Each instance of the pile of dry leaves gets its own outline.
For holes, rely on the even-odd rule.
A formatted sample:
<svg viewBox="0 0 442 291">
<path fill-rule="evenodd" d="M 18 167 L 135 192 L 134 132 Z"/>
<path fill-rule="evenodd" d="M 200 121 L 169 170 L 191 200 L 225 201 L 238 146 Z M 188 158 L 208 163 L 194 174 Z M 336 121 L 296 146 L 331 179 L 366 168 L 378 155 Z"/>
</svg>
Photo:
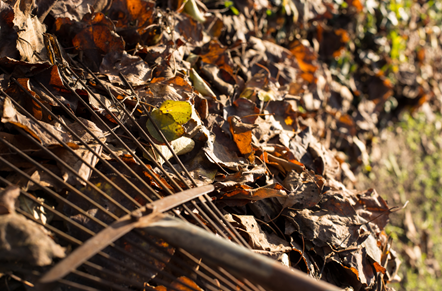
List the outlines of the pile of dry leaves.
<svg viewBox="0 0 442 291">
<path fill-rule="evenodd" d="M 126 0 L 102 1 L 2 0 L 0 4 L 0 55 L 2 108 L 0 129 L 2 137 L 23 150 L 34 153 L 34 157 L 79 189 L 85 185 L 48 156 L 38 156 L 38 152 L 22 135 L 25 131 L 78 170 L 85 179 L 91 178 L 91 170 L 62 149 L 53 138 L 36 126 L 38 122 L 68 144 L 76 144 L 75 139 L 40 106 L 21 91 L 19 84 L 37 98 L 86 141 L 89 137 L 60 107 L 60 101 L 107 145 L 110 152 L 95 144 L 89 145 L 109 161 L 116 155 L 133 164 L 151 162 L 134 143 L 131 151 L 121 148 L 115 139 L 110 138 L 105 127 L 86 111 L 69 87 L 90 104 L 103 120 L 122 138 L 128 137 L 101 105 L 107 106 L 141 143 L 147 141 L 129 117 L 110 104 L 109 94 L 122 101 L 135 120 L 146 128 L 166 157 L 173 157 L 146 119 L 146 107 L 161 127 L 188 170 L 199 185 L 214 184 L 217 190 L 214 201 L 236 228 L 240 230 L 255 251 L 338 286 L 355 290 L 388 290 L 387 283 L 397 279 L 398 262 L 384 229 L 392 209 L 373 188 L 362 192 L 351 191 L 355 169 L 367 164 L 366 137 L 375 135 L 377 120 L 394 88 L 385 76 L 365 68 L 359 70 L 346 85 L 333 77 L 327 63 L 341 55 L 354 35 L 354 30 L 346 30 L 367 8 L 358 1 L 266 1 L 162 1 Z M 60 192 L 63 188 L 34 166 L 9 153 L 8 147 L 2 146 L 1 155 L 46 186 Z M 19 177 L 7 165 L 1 165 L 1 176 L 39 197 L 36 185 Z M 99 168 L 101 164 L 89 150 L 76 145 L 82 157 Z M 30 119 L 20 112 L 9 98 L 21 104 L 37 121 Z M 329 25 L 345 17 L 350 19 L 343 25 Z M 81 85 L 82 81 L 90 86 L 94 92 L 86 92 Z M 133 166 L 143 176 L 142 168 Z M 57 101 L 45 91 L 47 87 Z"/>
</svg>

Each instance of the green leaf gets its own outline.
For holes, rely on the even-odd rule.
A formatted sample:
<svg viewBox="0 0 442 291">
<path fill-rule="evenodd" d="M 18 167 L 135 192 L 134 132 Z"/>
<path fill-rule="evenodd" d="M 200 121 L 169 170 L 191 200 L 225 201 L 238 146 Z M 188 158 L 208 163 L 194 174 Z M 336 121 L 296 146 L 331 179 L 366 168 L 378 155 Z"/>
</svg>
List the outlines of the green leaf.
<svg viewBox="0 0 442 291">
<path fill-rule="evenodd" d="M 154 109 L 150 114 L 151 118 L 155 123 L 161 130 L 168 141 L 174 140 L 180 137 L 185 133 L 185 128 L 181 125 L 188 122 L 192 114 L 192 106 L 188 102 L 182 101 L 172 101 L 168 100 L 163 102 L 159 109 Z M 153 138 L 159 142 L 163 142 L 163 140 L 150 120 L 147 120 L 146 126 L 150 134 Z"/>
<path fill-rule="evenodd" d="M 233 6 L 234 2 L 233 4 L 233 1 L 226 1 L 224 4 L 226 8 L 228 8 L 232 6 Z"/>
<path fill-rule="evenodd" d="M 233 6 L 230 6 L 230 10 L 236 15 L 239 15 L 239 12 L 237 8 Z"/>
</svg>

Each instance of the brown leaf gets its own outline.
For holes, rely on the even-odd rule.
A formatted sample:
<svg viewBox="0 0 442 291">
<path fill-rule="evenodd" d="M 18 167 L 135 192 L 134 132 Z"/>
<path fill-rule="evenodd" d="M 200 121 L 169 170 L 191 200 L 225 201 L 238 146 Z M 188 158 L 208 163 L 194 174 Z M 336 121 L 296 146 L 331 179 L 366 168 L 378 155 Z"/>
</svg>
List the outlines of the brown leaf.
<svg viewBox="0 0 442 291">
<path fill-rule="evenodd" d="M 95 137 L 91 135 L 76 121 L 68 125 L 68 127 L 80 137 L 83 141 L 87 143 L 96 141 L 96 139 L 98 139 L 102 141 L 106 141 L 106 137 L 103 131 L 93 122 L 89 120 L 79 117 L 79 121 L 89 130 L 95 135 Z"/>
<path fill-rule="evenodd" d="M 25 191 L 30 191 L 41 190 L 40 186 L 49 187 L 55 189 L 56 191 L 60 191 L 66 187 L 58 181 L 51 175 L 46 171 L 41 170 L 35 166 L 29 165 L 31 166 L 23 171 L 35 181 L 35 183 L 27 178 L 17 173 L 13 173 L 8 179 L 15 184 L 21 186 L 19 187 Z M 40 161 L 40 163 L 55 175 L 59 177 L 61 176 L 61 172 L 59 168 L 55 165 L 51 164 L 46 161 Z"/>
<path fill-rule="evenodd" d="M 249 124 L 254 124 L 257 118 L 260 111 L 256 106 L 256 103 L 249 100 L 245 98 L 237 98 L 233 103 L 233 105 L 227 108 L 226 109 L 229 115 L 235 115 L 241 118 L 241 122 Z"/>
<path fill-rule="evenodd" d="M 27 137 L 17 134 L 12 134 L 5 132 L 0 132 L 0 137 L 10 143 L 14 146 L 21 150 L 26 150 L 24 151 L 30 152 L 39 150 L 39 147 L 30 143 Z M 0 143 L 0 153 L 5 154 L 9 154 L 10 152 L 10 148 L 6 145 L 2 143 Z M 18 156 L 17 158 L 17 163 L 20 158 Z"/>
<path fill-rule="evenodd" d="M 293 100 L 284 100 L 282 101 L 273 101 L 269 103 L 266 109 L 269 113 L 273 114 L 275 119 L 278 121 L 285 130 L 293 130 L 298 131 L 298 119 L 297 106 L 297 102 Z"/>
<path fill-rule="evenodd" d="M 75 22 L 67 18 L 58 18 L 55 22 L 55 30 L 58 37 L 62 36 L 65 42 L 68 47 L 74 46 L 76 51 L 81 54 L 86 59 L 87 63 L 93 71 L 98 71 L 99 65 L 101 64 L 102 56 L 112 51 L 115 52 L 123 51 L 125 46 L 125 42 L 119 35 L 115 33 L 115 25 L 111 20 L 102 13 L 98 12 L 98 13 L 89 14 L 89 13 L 84 16 L 81 22 Z"/>
<path fill-rule="evenodd" d="M 291 252 L 292 248 L 286 240 L 280 238 L 273 233 L 268 234 L 264 232 L 258 223 L 253 216 L 247 215 L 233 215 L 234 225 L 237 224 L 239 229 L 245 232 L 248 238 L 247 240 L 250 246 L 254 250 L 258 250 L 267 251 L 270 253 L 286 253 Z"/>
<path fill-rule="evenodd" d="M 321 200 L 323 196 L 322 193 L 322 185 L 318 185 L 316 182 L 316 177 L 309 172 L 305 171 L 300 174 L 295 171 L 290 171 L 287 175 L 283 181 L 282 185 L 291 192 L 294 193 L 294 197 L 291 197 L 290 204 L 286 206 L 298 209 L 311 208 L 317 205 Z"/>
<path fill-rule="evenodd" d="M 354 215 L 353 216 L 343 215 L 340 213 L 331 212 L 324 210 L 315 211 L 307 209 L 295 211 L 289 211 L 290 216 L 294 219 L 305 239 L 313 241 L 314 244 L 319 247 L 327 247 L 329 244 L 335 247 L 342 248 L 347 248 L 358 240 L 359 221 L 358 217 Z"/>
<path fill-rule="evenodd" d="M 53 150 L 54 154 L 55 154 L 64 162 L 71 166 L 74 171 L 81 177 L 87 181 L 90 177 L 92 173 L 92 169 L 84 163 L 78 158 L 80 157 L 93 167 L 99 162 L 98 157 L 88 150 L 83 146 L 78 149 L 75 149 L 74 151 L 76 155 L 74 155 L 67 150 L 63 148 L 57 148 Z M 85 186 L 86 184 L 84 181 L 78 178 L 69 170 L 64 167 L 61 163 L 57 162 L 57 164 L 61 171 L 61 178 L 67 183 L 71 185 Z M 102 145 L 91 145 L 91 147 L 100 157 L 102 150 Z"/>
<path fill-rule="evenodd" d="M 219 42 L 215 40 L 211 40 L 211 41 L 203 46 L 200 53 L 197 54 L 201 56 L 200 57 L 202 62 L 210 64 L 215 65 L 219 68 L 223 69 L 227 72 L 233 75 L 234 71 L 233 70 L 233 63 L 227 51 L 227 47 L 222 46 Z"/>
<path fill-rule="evenodd" d="M 268 198 L 276 197 L 287 198 L 288 195 L 286 191 L 282 189 L 281 185 L 275 185 L 267 187 L 262 187 L 257 189 L 253 189 L 249 186 L 245 185 L 237 184 L 236 185 L 223 188 L 220 189 L 221 192 L 225 192 L 219 197 L 220 200 L 227 199 L 244 199 L 252 201 L 256 201 Z"/>
<path fill-rule="evenodd" d="M 242 167 L 244 167 L 246 163 L 243 158 L 238 157 L 237 153 L 238 149 L 230 150 L 231 146 L 235 146 L 230 138 L 220 134 L 221 135 L 214 135 L 207 141 L 206 145 L 203 150 L 210 161 L 223 167 L 238 171 Z"/>
<path fill-rule="evenodd" d="M 106 74 L 111 82 L 121 85 L 125 85 L 118 74 L 120 73 L 130 82 L 132 86 L 140 86 L 146 84 L 147 80 L 151 78 L 151 71 L 147 63 L 143 61 L 140 57 L 128 55 L 126 51 L 112 51 L 105 55 L 99 69 L 101 74 Z"/>
<path fill-rule="evenodd" d="M 3 108 L 3 113 L 1 121 L 5 123 L 9 123 L 23 129 L 40 142 L 45 146 L 54 145 L 59 145 L 58 141 L 50 136 L 47 132 L 48 130 L 61 140 L 67 143 L 71 144 L 72 140 L 71 136 L 60 128 L 50 124 L 43 122 L 36 123 L 29 119 L 25 116 L 18 112 L 16 110 L 9 98 L 8 97 L 4 99 Z"/>
<path fill-rule="evenodd" d="M 48 12 L 55 18 L 69 18 L 76 21 L 81 21 L 86 14 L 96 12 L 100 12 L 106 8 L 112 2 L 107 0 L 59 0 L 55 1 L 51 0 L 44 0 L 38 2 L 38 14 L 40 19 L 45 17 Z"/>
<path fill-rule="evenodd" d="M 390 210 L 387 204 L 383 198 L 373 189 L 369 189 L 366 191 L 358 194 L 358 199 L 356 202 L 355 209 L 359 215 L 368 221 L 372 222 L 378 226 L 380 230 L 383 230 L 387 224 L 389 219 Z"/>
<path fill-rule="evenodd" d="M 20 102 L 27 111 L 32 113 L 33 116 L 38 120 L 50 121 L 52 118 L 46 111 L 43 115 L 42 107 L 36 102 L 21 90 L 20 86 L 22 87 L 34 97 L 45 104 L 50 109 L 50 105 L 42 100 L 38 94 L 31 89 L 30 80 L 29 78 L 17 78 L 17 81 L 20 85 L 15 84 L 17 83 L 12 83 L 6 91 L 7 94 L 16 100 L 20 100 Z"/>
<path fill-rule="evenodd" d="M 174 13 L 176 21 L 175 29 L 176 37 L 179 38 L 186 40 L 184 41 L 198 46 L 202 44 L 203 36 L 203 28 L 201 24 L 187 15 L 181 13 L 177 14 Z"/>
<path fill-rule="evenodd" d="M 317 37 L 320 44 L 319 54 L 327 59 L 339 57 L 345 48 L 350 39 L 349 35 L 346 30 L 340 28 L 335 30 L 329 29 L 325 29 L 320 25 L 318 25 L 317 30 Z"/>
<path fill-rule="evenodd" d="M 279 158 L 270 154 L 266 152 L 264 152 L 261 157 L 261 159 L 269 165 L 277 167 L 280 171 L 284 174 L 288 173 L 292 171 L 301 172 L 305 169 L 304 165 L 296 161 L 292 162 L 286 160 L 282 158 Z"/>
<path fill-rule="evenodd" d="M 75 48 L 79 51 L 97 50 L 98 53 L 103 54 L 121 51 L 124 49 L 124 41 L 113 31 L 115 30 L 113 22 L 102 13 L 86 14 L 82 21 L 85 23 L 85 28 L 74 37 L 72 41 Z"/>
<path fill-rule="evenodd" d="M 317 56 L 311 48 L 306 46 L 299 40 L 294 40 L 289 46 L 290 51 L 296 58 L 299 67 L 301 71 L 301 78 L 305 80 L 306 82 L 311 83 L 315 82 L 316 79 L 314 75 L 318 68 Z"/>
<path fill-rule="evenodd" d="M 2 28 L 0 32 L 0 39 L 2 40 L 0 44 L 0 58 L 7 57 L 17 59 L 19 59 L 20 54 L 16 46 L 18 36 L 14 28 L 14 16 L 15 16 L 13 8 L 10 5 L 3 1 L 0 1 L 0 27 Z"/>
<path fill-rule="evenodd" d="M 215 88 L 219 90 L 221 93 L 226 95 L 230 97 L 233 97 L 235 90 L 234 86 L 236 85 L 236 78 L 229 73 L 223 69 L 215 65 L 203 63 L 201 65 L 201 72 L 203 76 L 213 84 Z"/>
</svg>

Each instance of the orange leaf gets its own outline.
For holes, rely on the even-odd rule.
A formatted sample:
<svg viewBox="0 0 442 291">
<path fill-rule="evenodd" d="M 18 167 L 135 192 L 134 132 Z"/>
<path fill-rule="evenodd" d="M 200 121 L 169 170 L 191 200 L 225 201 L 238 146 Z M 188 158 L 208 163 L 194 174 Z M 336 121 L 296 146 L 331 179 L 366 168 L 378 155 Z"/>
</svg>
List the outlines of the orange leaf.
<svg viewBox="0 0 442 291">
<path fill-rule="evenodd" d="M 136 0 L 114 0 L 111 7 L 108 12 L 110 19 L 115 20 L 117 27 L 124 27 L 133 26 L 133 22 L 140 28 L 146 27 L 151 24 L 153 19 L 152 15 L 154 10 L 155 3 L 150 1 Z"/>
<path fill-rule="evenodd" d="M 199 290 L 203 291 L 195 282 L 188 278 L 184 276 L 181 276 L 175 281 L 171 284 L 171 287 L 173 287 L 173 290 L 188 291 L 192 291 Z M 170 290 L 163 286 L 158 286 L 154 288 L 158 291 L 167 291 Z M 185 285 L 181 284 L 183 283 L 187 285 Z"/>
<path fill-rule="evenodd" d="M 373 265 L 377 273 L 378 272 L 382 272 L 380 273 L 385 274 L 386 270 L 386 268 L 382 267 L 379 263 L 375 262 L 374 261 Z"/>
<path fill-rule="evenodd" d="M 252 140 L 252 131 L 255 126 L 250 125 L 242 123 L 238 117 L 234 116 L 230 116 L 228 119 L 230 126 L 230 131 L 237 146 L 241 154 L 245 155 L 253 153 L 253 149 L 251 144 Z"/>
</svg>

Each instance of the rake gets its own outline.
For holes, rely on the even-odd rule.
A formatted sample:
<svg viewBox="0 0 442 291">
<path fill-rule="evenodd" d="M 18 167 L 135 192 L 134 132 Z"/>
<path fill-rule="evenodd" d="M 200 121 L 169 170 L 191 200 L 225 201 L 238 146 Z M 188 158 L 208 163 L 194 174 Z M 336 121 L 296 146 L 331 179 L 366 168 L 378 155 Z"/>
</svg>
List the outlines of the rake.
<svg viewBox="0 0 442 291">
<path fill-rule="evenodd" d="M 20 189 L 20 196 L 38 206 L 53 217 L 51 224 L 20 208 L 16 211 L 46 228 L 60 244 L 73 248 L 72 252 L 47 270 L 18 269 L 19 272 L 28 273 L 32 279 L 27 283 L 39 290 L 243 290 L 251 291 L 274 290 L 338 290 L 334 286 L 310 278 L 301 272 L 253 252 L 248 244 L 214 204 L 208 194 L 214 191 L 213 185 L 198 186 L 150 115 L 148 106 L 139 100 L 135 92 L 124 76 L 120 74 L 120 78 L 131 91 L 136 104 L 130 113 L 124 101 L 115 97 L 110 90 L 104 90 L 107 99 L 97 97 L 84 77 L 77 75 L 80 70 L 57 64 L 64 85 L 89 115 L 103 128 L 106 135 L 131 155 L 119 155 L 95 132 L 41 82 L 38 78 L 30 77 L 29 84 L 39 88 L 56 103 L 60 110 L 56 114 L 43 102 L 26 89 L 14 76 L 9 77 L 31 101 L 71 135 L 75 143 L 65 140 L 38 120 L 15 99 L 1 89 L 3 105 L 13 108 L 30 120 L 39 130 L 56 142 L 57 146 L 46 146 L 24 127 L 16 126 L 14 130 L 27 139 L 33 150 L 22 149 L 2 135 L 0 143 L 10 151 L 0 156 L 0 164 L 31 185 L 32 190 Z M 177 170 L 154 144 L 150 137 L 134 116 L 137 109 L 152 122 L 181 169 Z M 55 182 L 52 187 L 41 182 L 14 162 L 17 158 L 26 163 Z M 163 159 L 170 170 L 166 170 L 139 139 L 133 135 L 134 129 L 138 131 L 156 153 Z M 71 80 L 101 107 L 101 113 L 79 95 Z M 52 166 L 55 162 L 76 181 L 76 186 L 62 178 Z M 60 114 L 73 120 L 88 137 L 86 138 L 66 124 Z M 156 172 L 135 153 L 133 146 L 140 153 L 150 159 L 160 174 Z M 95 74 L 83 65 L 85 70 L 101 88 L 107 88 Z M 4 175 L 0 175 L 0 182 L 6 187 L 15 185 Z M 59 156 L 60 150 L 72 157 L 69 163 Z M 107 115 L 116 125 L 113 129 L 102 115 Z M 55 201 L 64 207 L 48 206 L 47 201 Z M 76 163 L 80 165 L 85 174 L 74 168 Z M 106 153 L 111 158 L 105 158 L 102 153 Z M 117 129 L 125 135 L 116 134 Z M 35 196 L 46 198 L 45 202 Z M 4 67 L 0 69 L 8 75 Z"/>
</svg>

